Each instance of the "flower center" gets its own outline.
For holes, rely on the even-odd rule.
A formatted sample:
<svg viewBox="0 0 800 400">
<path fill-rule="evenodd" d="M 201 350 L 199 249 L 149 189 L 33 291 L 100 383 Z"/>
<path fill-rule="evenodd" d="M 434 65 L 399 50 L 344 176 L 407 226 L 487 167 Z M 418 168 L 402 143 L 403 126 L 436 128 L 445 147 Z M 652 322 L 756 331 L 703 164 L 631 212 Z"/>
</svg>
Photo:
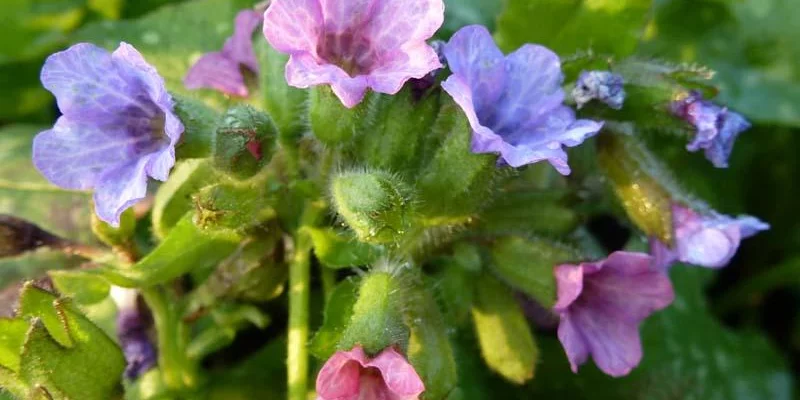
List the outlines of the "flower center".
<svg viewBox="0 0 800 400">
<path fill-rule="evenodd" d="M 318 55 L 324 60 L 339 67 L 352 77 L 368 74 L 374 67 L 375 56 L 372 51 L 371 44 L 368 39 L 357 33 L 348 30 L 343 32 L 332 32 L 326 33 L 318 45 L 317 50 Z"/>
</svg>

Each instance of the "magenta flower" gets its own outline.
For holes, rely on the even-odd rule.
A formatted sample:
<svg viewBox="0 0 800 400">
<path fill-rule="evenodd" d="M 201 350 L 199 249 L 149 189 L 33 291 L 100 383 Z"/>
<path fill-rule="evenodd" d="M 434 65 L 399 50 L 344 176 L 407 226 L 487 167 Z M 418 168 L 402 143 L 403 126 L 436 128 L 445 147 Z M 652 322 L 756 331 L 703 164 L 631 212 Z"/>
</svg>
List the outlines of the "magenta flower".
<svg viewBox="0 0 800 400">
<path fill-rule="evenodd" d="M 210 88 L 233 96 L 247 97 L 249 93 L 241 68 L 245 68 L 256 75 L 259 70 L 258 62 L 253 47 L 252 35 L 255 30 L 262 22 L 262 17 L 258 12 L 251 10 L 244 10 L 237 14 L 234 26 L 234 34 L 225 42 L 222 51 L 208 53 L 202 56 L 189 70 L 184 80 L 184 85 L 189 89 Z"/>
<path fill-rule="evenodd" d="M 742 239 L 752 236 L 761 231 L 769 229 L 769 225 L 752 216 L 741 216 L 734 218 L 712 212 L 702 215 L 688 208 L 675 203 L 672 208 L 675 244 L 673 249 L 655 238 L 650 239 L 651 254 L 655 257 L 657 267 L 666 268 L 676 261 L 711 268 L 720 268 L 726 266 L 735 254 Z"/>
<path fill-rule="evenodd" d="M 529 44 L 506 56 L 498 49 L 486 27 L 474 25 L 465 27 L 458 31 L 445 46 L 444 53 L 448 64 L 453 73 L 442 85 L 466 114 L 473 131 L 472 148 L 473 153 L 499 153 L 503 161 L 514 167 L 546 160 L 562 174 L 570 174 L 570 169 L 567 163 L 567 155 L 561 146 L 576 146 L 600 130 L 602 123 L 588 120 L 576 120 L 574 111 L 563 104 L 564 93 L 561 87 L 563 76 L 558 56 L 547 48 Z"/>
<path fill-rule="evenodd" d="M 667 275 L 653 267 L 653 258 L 646 254 L 617 251 L 613 253 L 605 260 L 574 265 L 560 265 L 555 268 L 558 298 L 554 309 L 560 316 L 558 334 L 574 373 L 591 356 L 598 367 L 608 375 L 616 377 L 627 375 L 642 359 L 642 347 L 638 329 L 641 322 L 651 314 L 670 305 L 674 298 L 673 288 Z"/>
<path fill-rule="evenodd" d="M 364 399 L 387 400 L 416 400 L 424 390 L 424 384 L 414 369 L 402 355 L 392 348 L 386 348 L 374 358 L 369 358 L 360 346 L 356 346 L 350 351 L 340 351 L 333 355 L 325 364 L 319 373 L 316 384 L 318 400 L 357 400 Z"/>
<path fill-rule="evenodd" d="M 379 93 L 396 94 L 408 79 L 422 77 L 441 66 L 435 50 L 426 43 L 444 22 L 444 3 L 439 0 L 273 0 L 264 16 L 264 34 L 271 45 L 279 51 L 291 55 L 286 67 L 286 79 L 290 85 L 301 88 L 324 84 L 328 84 L 346 107 L 351 108 L 360 103 L 368 87 Z"/>
<path fill-rule="evenodd" d="M 52 183 L 65 189 L 82 190 L 94 189 L 95 210 L 100 219 L 116 226 L 121 213 L 146 195 L 148 176 L 161 181 L 165 181 L 175 162 L 175 146 L 185 128 L 173 111 L 173 100 L 165 88 L 163 80 L 152 66 L 147 63 L 135 48 L 123 42 L 113 53 L 88 43 L 82 43 L 50 56 L 45 62 L 41 75 L 42 84 L 55 95 L 61 114 L 52 129 L 39 133 L 33 141 L 33 161 L 38 170 Z"/>
<path fill-rule="evenodd" d="M 750 123 L 739 114 L 705 100 L 696 92 L 692 92 L 689 96 L 672 104 L 673 113 L 695 127 L 697 131 L 693 139 L 687 146 L 687 150 L 693 152 L 703 149 L 706 157 L 715 167 L 724 168 L 728 166 L 728 159 L 731 153 L 736 139 L 740 133 L 750 128 Z"/>
</svg>

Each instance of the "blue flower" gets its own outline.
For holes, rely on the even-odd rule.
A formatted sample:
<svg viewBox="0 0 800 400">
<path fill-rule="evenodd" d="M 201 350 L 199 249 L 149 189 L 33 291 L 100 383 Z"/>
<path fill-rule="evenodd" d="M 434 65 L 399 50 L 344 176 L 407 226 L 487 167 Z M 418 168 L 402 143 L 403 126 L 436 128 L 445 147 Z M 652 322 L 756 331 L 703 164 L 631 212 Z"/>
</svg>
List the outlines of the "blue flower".
<svg viewBox="0 0 800 400">
<path fill-rule="evenodd" d="M 63 115 L 57 120 L 53 128 L 39 133 L 33 142 L 33 161 L 38 170 L 52 183 L 65 189 L 82 190 L 94 189 L 95 210 L 100 219 L 114 226 L 118 226 L 120 214 L 146 195 L 148 176 L 161 181 L 165 181 L 175 162 L 175 146 L 185 128 L 173 111 L 173 100 L 165 88 L 163 80 L 152 66 L 147 63 L 135 48 L 123 42 L 113 54 L 89 43 L 82 43 L 50 56 L 45 63 L 40 76 L 44 86 L 55 95 L 58 106 Z"/>
<path fill-rule="evenodd" d="M 624 81 L 622 76 L 606 71 L 582 71 L 572 91 L 572 95 L 579 108 L 592 100 L 597 100 L 602 102 L 614 109 L 618 110 L 622 108 L 625 97 L 625 93 L 623 85 Z"/>
<path fill-rule="evenodd" d="M 570 173 L 566 153 L 561 146 L 576 146 L 600 130 L 602 123 L 589 120 L 576 120 L 574 111 L 563 104 L 564 93 L 561 87 L 563 77 L 559 57 L 547 48 L 528 44 L 505 57 L 497 47 L 488 31 L 482 26 L 473 25 L 465 27 L 458 31 L 445 46 L 444 52 L 447 62 L 453 73 L 441 86 L 464 111 L 473 130 L 471 150 L 476 153 L 499 153 L 503 161 L 514 168 L 520 166 L 546 160 L 564 175 Z"/>
<path fill-rule="evenodd" d="M 711 161 L 715 167 L 724 168 L 728 166 L 728 159 L 732 151 L 737 136 L 742 132 L 750 128 L 750 124 L 744 117 L 739 114 L 705 100 L 696 92 L 692 92 L 685 98 L 673 103 L 672 108 L 673 113 L 695 127 L 696 133 L 693 139 L 687 146 L 687 150 L 693 152 L 704 149 L 706 158 Z"/>
</svg>

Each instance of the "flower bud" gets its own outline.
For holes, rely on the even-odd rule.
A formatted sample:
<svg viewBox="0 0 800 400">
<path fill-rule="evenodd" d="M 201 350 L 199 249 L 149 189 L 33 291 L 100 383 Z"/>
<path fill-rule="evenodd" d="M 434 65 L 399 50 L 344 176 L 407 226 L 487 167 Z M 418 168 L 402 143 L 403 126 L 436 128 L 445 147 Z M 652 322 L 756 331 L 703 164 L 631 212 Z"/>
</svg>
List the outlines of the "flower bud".
<svg viewBox="0 0 800 400">
<path fill-rule="evenodd" d="M 269 116 L 248 105 L 239 105 L 229 110 L 223 117 L 215 138 L 213 149 L 213 158 L 215 166 L 219 169 L 241 179 L 248 178 L 254 175 L 265 165 L 270 161 L 275 138 L 277 134 L 275 126 Z"/>
<path fill-rule="evenodd" d="M 411 220 L 411 214 L 414 207 L 414 196 L 410 188 L 398 177 L 382 172 L 346 172 L 338 175 L 331 182 L 330 193 L 337 212 L 348 226 L 353 230 L 361 241 L 375 243 L 395 242 L 408 231 Z"/>
</svg>

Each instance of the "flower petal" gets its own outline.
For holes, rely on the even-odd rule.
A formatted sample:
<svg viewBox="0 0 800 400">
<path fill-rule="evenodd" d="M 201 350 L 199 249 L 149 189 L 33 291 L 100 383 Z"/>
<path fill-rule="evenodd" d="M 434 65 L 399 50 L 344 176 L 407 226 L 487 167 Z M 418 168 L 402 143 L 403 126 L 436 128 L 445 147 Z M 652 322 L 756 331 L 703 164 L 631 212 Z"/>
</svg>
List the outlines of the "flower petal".
<svg viewBox="0 0 800 400">
<path fill-rule="evenodd" d="M 243 10 L 237 14 L 234 24 L 234 33 L 224 44 L 222 52 L 227 57 L 239 64 L 243 64 L 252 71 L 256 73 L 259 71 L 259 65 L 253 47 L 253 34 L 256 29 L 263 21 L 262 16 L 257 12 L 253 10 Z"/>
<path fill-rule="evenodd" d="M 355 347 L 350 352 L 337 351 L 324 365 L 317 377 L 316 386 L 316 390 L 320 399 L 329 400 L 349 399 L 357 400 L 360 389 L 360 376 L 363 365 L 367 362 L 367 357 L 360 347 Z"/>
<path fill-rule="evenodd" d="M 379 56 L 403 48 L 422 46 L 425 41 L 434 35 L 444 22 L 444 4 L 442 0 L 373 0 L 372 14 L 365 28 L 365 35 L 373 41 L 373 47 Z M 338 2 L 338 0 L 323 0 Z"/>
<path fill-rule="evenodd" d="M 83 190 L 95 187 L 104 172 L 124 164 L 128 164 L 140 157 L 155 152 L 167 145 L 162 142 L 154 141 L 149 130 L 149 121 L 145 119 L 130 119 L 122 125 L 114 124 L 104 125 L 73 121 L 69 117 L 61 116 L 52 129 L 45 131 L 36 136 L 33 143 L 33 161 L 38 170 L 51 182 L 61 188 Z"/>
<path fill-rule="evenodd" d="M 373 359 L 365 365 L 368 367 L 373 367 L 378 369 L 381 373 L 388 389 L 396 396 L 401 399 L 416 398 L 425 390 L 423 382 L 410 363 L 405 358 L 393 348 L 391 347 L 385 349 Z"/>
<path fill-rule="evenodd" d="M 472 107 L 477 115 L 492 107 L 501 96 L 505 87 L 505 72 L 504 57 L 502 53 L 497 47 L 487 29 L 478 25 L 471 25 L 463 28 L 456 32 L 444 48 L 443 52 L 454 77 L 459 77 L 470 90 L 472 97 Z"/>
<path fill-rule="evenodd" d="M 583 290 L 583 278 L 584 272 L 582 266 L 564 264 L 556 267 L 554 271 L 557 285 L 557 301 L 553 308 L 558 312 L 564 311 L 576 300 Z"/>
<path fill-rule="evenodd" d="M 575 373 L 579 372 L 577 368 L 588 360 L 589 352 L 586 339 L 572 320 L 572 317 L 568 314 L 563 314 L 557 330 L 559 341 L 561 342 L 571 366 L 571 370 Z"/>
<path fill-rule="evenodd" d="M 94 197 L 95 211 L 100 219 L 114 226 L 118 226 L 121 213 L 146 196 L 147 188 L 147 176 L 145 170 L 149 158 L 140 158 L 104 172 L 99 178 L 95 187 Z"/>
<path fill-rule="evenodd" d="M 204 55 L 190 68 L 184 80 L 185 87 L 189 89 L 210 88 L 231 95 L 245 97 L 249 96 L 249 91 L 246 85 L 238 63 L 227 57 L 222 52 L 212 52 Z"/>
<path fill-rule="evenodd" d="M 323 16 L 319 0 L 273 0 L 265 12 L 263 32 L 270 45 L 279 51 L 291 54 L 303 52 L 316 56 L 316 50 L 323 31 Z"/>
<path fill-rule="evenodd" d="M 384 0 L 349 0 L 345 1 L 335 0 L 319 0 L 324 21 L 324 30 L 326 34 L 340 34 L 346 32 L 353 32 L 362 29 L 364 25 L 375 11 L 374 6 Z"/>
<path fill-rule="evenodd" d="M 148 117 L 156 116 L 158 110 L 148 98 L 151 88 L 137 73 L 131 73 L 132 68 L 119 65 L 105 49 L 86 43 L 80 43 L 48 57 L 42 69 L 41 78 L 44 87 L 55 95 L 59 108 L 64 115 L 69 115 L 73 121 L 83 120 L 88 121 L 110 122 L 120 118 L 120 110 L 125 110 L 125 116 Z"/>
<path fill-rule="evenodd" d="M 336 65 L 330 64 L 319 64 L 310 56 L 305 54 L 291 55 L 286 67 L 286 78 L 288 83 L 292 86 L 300 88 L 304 88 L 325 83 L 330 84 L 333 91 L 346 107 L 351 108 L 358 104 L 363 98 L 366 92 L 368 85 L 367 79 L 363 76 L 351 77 L 344 71 Z"/>
<path fill-rule="evenodd" d="M 642 348 L 638 330 L 638 324 L 617 320 L 614 315 L 610 315 L 587 308 L 579 308 L 570 312 L 570 316 L 576 329 L 580 331 L 596 365 L 604 372 L 610 376 L 617 377 L 625 376 L 638 365 L 642 357 Z"/>
<path fill-rule="evenodd" d="M 432 71 L 442 67 L 437 54 L 433 48 L 423 42 L 421 45 L 409 48 L 404 50 L 386 54 L 381 57 L 380 66 L 369 73 L 368 78 L 372 89 L 377 92 L 389 94 L 395 94 L 400 91 L 405 82 L 412 78 L 422 78 Z"/>
</svg>

